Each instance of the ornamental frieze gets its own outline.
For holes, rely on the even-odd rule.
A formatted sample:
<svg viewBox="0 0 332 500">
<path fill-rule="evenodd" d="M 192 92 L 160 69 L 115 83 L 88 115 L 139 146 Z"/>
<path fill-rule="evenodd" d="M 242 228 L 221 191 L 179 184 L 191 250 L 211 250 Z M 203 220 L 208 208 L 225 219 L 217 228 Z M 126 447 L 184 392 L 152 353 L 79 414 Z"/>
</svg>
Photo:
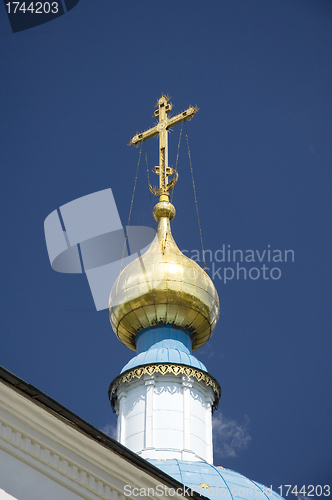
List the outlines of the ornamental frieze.
<svg viewBox="0 0 332 500">
<path fill-rule="evenodd" d="M 188 378 L 194 378 L 199 382 L 203 382 L 208 388 L 209 386 L 213 389 L 215 398 L 214 400 L 213 409 L 216 409 L 221 395 L 221 390 L 217 381 L 209 374 L 198 369 L 184 365 L 166 363 L 164 364 L 151 364 L 144 366 L 136 367 L 122 374 L 111 383 L 109 391 L 109 397 L 113 406 L 112 402 L 119 386 L 124 383 L 128 383 L 135 379 L 139 379 L 145 375 L 153 376 L 155 374 L 165 375 L 170 374 L 177 376 L 184 375 Z"/>
</svg>

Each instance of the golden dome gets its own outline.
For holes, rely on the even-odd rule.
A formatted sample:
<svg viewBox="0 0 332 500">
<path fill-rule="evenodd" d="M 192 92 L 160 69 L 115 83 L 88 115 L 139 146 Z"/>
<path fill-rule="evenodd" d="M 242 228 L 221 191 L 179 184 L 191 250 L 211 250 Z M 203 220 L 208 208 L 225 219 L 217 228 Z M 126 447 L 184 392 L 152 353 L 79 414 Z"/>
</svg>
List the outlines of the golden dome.
<svg viewBox="0 0 332 500">
<path fill-rule="evenodd" d="M 109 306 L 109 316 L 114 331 L 120 340 L 129 348 L 136 351 L 135 337 L 140 331 L 146 328 L 159 325 L 171 325 L 176 328 L 190 332 L 193 350 L 198 349 L 210 338 L 215 327 L 219 316 L 219 298 L 215 287 L 209 276 L 198 264 L 187 257 L 179 250 L 171 234 L 170 221 L 175 217 L 175 207 L 165 200 L 157 204 L 154 209 L 154 216 L 159 223 L 157 233 L 147 252 L 132 262 L 122 271 L 114 284 L 110 295 Z"/>
</svg>

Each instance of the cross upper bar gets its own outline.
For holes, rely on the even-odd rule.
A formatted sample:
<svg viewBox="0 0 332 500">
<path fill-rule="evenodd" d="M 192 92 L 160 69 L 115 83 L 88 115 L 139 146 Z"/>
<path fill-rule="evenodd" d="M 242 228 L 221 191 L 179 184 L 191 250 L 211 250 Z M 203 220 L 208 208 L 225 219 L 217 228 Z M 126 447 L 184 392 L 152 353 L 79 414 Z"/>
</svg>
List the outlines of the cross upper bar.
<svg viewBox="0 0 332 500">
<path fill-rule="evenodd" d="M 179 123 L 188 119 L 190 120 L 195 114 L 199 109 L 198 107 L 190 106 L 186 110 L 179 114 L 171 118 L 167 118 L 166 125 L 166 130 L 168 130 L 175 125 Z M 147 139 L 156 135 L 160 133 L 159 124 L 139 134 L 137 134 L 130 140 L 129 145 L 133 145 L 136 146 Z"/>
</svg>

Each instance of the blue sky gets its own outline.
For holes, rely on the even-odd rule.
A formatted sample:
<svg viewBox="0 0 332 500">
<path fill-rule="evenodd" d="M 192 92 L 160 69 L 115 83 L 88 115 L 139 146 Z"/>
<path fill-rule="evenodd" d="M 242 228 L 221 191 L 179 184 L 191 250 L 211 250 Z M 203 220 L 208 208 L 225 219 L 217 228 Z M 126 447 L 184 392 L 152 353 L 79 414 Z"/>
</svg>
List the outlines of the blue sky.
<svg viewBox="0 0 332 500">
<path fill-rule="evenodd" d="M 214 276 L 222 308 L 219 323 L 210 342 L 195 354 L 219 381 L 223 392 L 216 423 L 215 463 L 235 470 L 278 491 L 279 484 L 330 484 L 332 455 L 331 308 L 331 261 L 332 3 L 327 0 L 205 0 L 122 2 L 81 0 L 71 11 L 46 25 L 12 34 L 4 6 L 0 8 L 1 92 L 2 315 L 1 364 L 102 430 L 116 424 L 107 397 L 108 386 L 132 355 L 113 334 L 106 311 L 96 312 L 85 276 L 55 273 L 50 267 L 44 238 L 43 221 L 53 210 L 70 201 L 105 188 L 112 188 L 122 222 L 127 221 L 139 150 L 126 146 L 131 136 L 153 125 L 154 104 L 162 93 L 171 95 L 175 114 L 193 103 L 201 109 L 187 127 L 205 248 L 215 253 L 222 248 L 249 250 L 294 250 L 294 261 L 273 263 L 281 272 L 280 279 L 234 279 L 227 282 Z M 173 200 L 178 212 L 171 229 L 180 249 L 201 250 L 185 137 L 183 132 L 180 150 L 179 177 Z M 132 225 L 152 225 L 145 164 L 142 160 L 132 216 Z M 150 170 L 158 161 L 157 142 L 153 138 L 145 143 Z M 178 125 L 170 135 L 170 163 L 174 165 L 180 129 Z M 215 271 L 226 266 L 235 268 L 236 263 L 218 263 L 214 257 Z M 246 262 L 247 272 L 263 263 Z"/>
</svg>

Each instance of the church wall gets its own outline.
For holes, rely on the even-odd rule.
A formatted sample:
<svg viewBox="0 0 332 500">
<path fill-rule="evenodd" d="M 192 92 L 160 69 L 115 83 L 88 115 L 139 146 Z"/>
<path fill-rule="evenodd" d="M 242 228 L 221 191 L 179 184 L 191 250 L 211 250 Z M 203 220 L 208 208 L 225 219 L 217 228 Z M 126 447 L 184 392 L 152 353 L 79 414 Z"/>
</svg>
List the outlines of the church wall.
<svg viewBox="0 0 332 500">
<path fill-rule="evenodd" d="M 123 444 L 135 452 L 141 450 L 144 446 L 145 411 L 145 401 L 146 393 L 145 386 L 139 385 L 135 385 L 130 391 L 126 392 L 125 401 L 123 405 L 123 422 L 124 430 L 123 428 L 124 439 Z"/>
<path fill-rule="evenodd" d="M 125 458 L 114 451 L 111 444 L 107 445 L 95 439 L 71 421 L 7 383 L 0 381 L 0 487 L 18 500 L 76 500 L 80 499 L 93 500 L 101 499 L 108 500 L 129 500 L 135 497 L 124 497 L 125 487 L 142 489 L 155 488 L 161 484 L 168 485 L 167 480 L 161 480 L 159 473 L 154 476 L 146 468 L 144 462 L 139 466 L 129 458 Z M 182 495 L 175 495 L 178 500 L 182 499 Z M 74 421 L 79 421 L 79 417 L 74 416 Z M 81 421 L 84 429 L 85 423 Z"/>
<path fill-rule="evenodd" d="M 118 389 L 117 395 L 118 435 L 121 443 L 145 458 L 161 458 L 166 459 L 170 458 L 212 461 L 212 415 L 211 408 L 214 395 L 211 387 L 206 387 L 205 383 L 190 379 L 185 376 L 177 376 L 169 374 L 164 375 L 154 374 L 150 376 L 146 374 L 141 378 L 122 384 Z"/>
<path fill-rule="evenodd" d="M 206 460 L 212 463 L 212 413 L 211 409 L 212 399 L 212 391 L 204 390 L 204 397 L 202 394 L 202 388 L 198 389 L 192 386 L 191 391 L 191 440 L 193 448 L 195 449 L 197 454 L 204 454 Z"/>
<path fill-rule="evenodd" d="M 82 500 L 84 493 L 84 488 L 78 493 L 71 490 L 72 485 L 68 484 L 64 485 L 49 477 L 46 470 L 40 471 L 33 466 L 24 462 L 16 457 L 0 449 L 0 474 L 1 488 L 8 492 L 18 500 L 57 500 L 61 499 L 66 500 Z M 94 495 L 92 498 L 99 498 Z"/>
</svg>

